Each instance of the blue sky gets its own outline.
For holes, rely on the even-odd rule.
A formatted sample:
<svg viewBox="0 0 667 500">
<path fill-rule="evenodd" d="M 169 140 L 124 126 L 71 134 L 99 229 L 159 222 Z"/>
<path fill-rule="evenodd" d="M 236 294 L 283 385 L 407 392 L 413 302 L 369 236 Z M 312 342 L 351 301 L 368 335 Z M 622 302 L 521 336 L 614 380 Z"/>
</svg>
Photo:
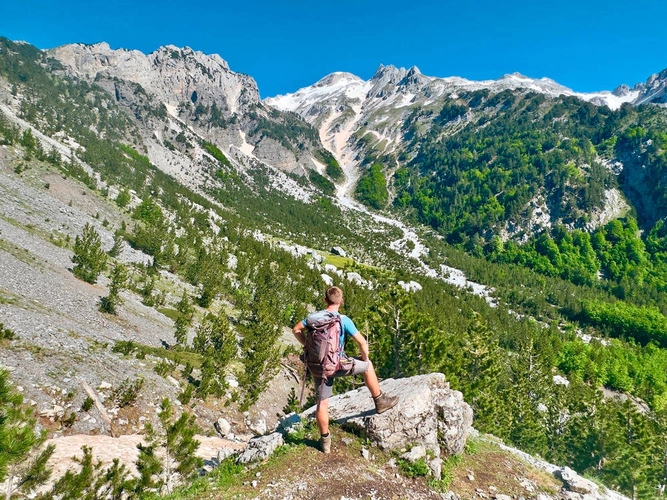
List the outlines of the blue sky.
<svg viewBox="0 0 667 500">
<path fill-rule="evenodd" d="M 361 0 L 317 1 L 246 0 L 238 2 L 201 0 L 194 2 L 121 0 L 100 2 L 76 0 L 0 0 L 0 36 L 29 42 L 42 49 L 69 43 L 106 41 L 114 48 L 138 49 L 146 54 L 165 44 L 185 46 L 208 53 L 217 53 L 228 61 L 232 70 L 254 76 L 263 97 L 294 91 L 334 71 L 348 71 L 368 80 L 380 64 L 408 67 L 415 65 L 427 76 L 460 76 L 471 79 L 494 79 L 516 71 L 531 77 L 549 77 L 579 92 L 610 90 L 623 83 L 634 84 L 667 67 L 667 2 L 663 0 L 607 0 L 497 1 L 432 0 Z"/>
</svg>

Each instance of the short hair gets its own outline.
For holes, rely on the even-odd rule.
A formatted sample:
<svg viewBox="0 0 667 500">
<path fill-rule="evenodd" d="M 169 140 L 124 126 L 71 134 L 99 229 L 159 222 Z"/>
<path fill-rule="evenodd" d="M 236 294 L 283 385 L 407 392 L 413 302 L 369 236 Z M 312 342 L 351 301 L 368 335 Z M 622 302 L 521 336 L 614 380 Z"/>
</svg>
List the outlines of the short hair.
<svg viewBox="0 0 667 500">
<path fill-rule="evenodd" d="M 339 287 L 333 286 L 326 290 L 325 295 L 325 302 L 329 305 L 341 304 L 343 299 L 343 291 Z"/>
</svg>

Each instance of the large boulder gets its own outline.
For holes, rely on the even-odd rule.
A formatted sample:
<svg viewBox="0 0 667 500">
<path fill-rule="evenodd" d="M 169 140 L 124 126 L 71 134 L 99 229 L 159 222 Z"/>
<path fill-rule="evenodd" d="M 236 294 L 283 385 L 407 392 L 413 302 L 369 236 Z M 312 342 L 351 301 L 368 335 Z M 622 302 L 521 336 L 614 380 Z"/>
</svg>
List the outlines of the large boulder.
<svg viewBox="0 0 667 500">
<path fill-rule="evenodd" d="M 329 404 L 330 419 L 344 426 L 361 432 L 373 443 L 383 450 L 390 450 L 421 445 L 439 457 L 442 452 L 447 456 L 463 452 L 468 432 L 472 424 L 473 413 L 471 407 L 463 401 L 462 393 L 450 389 L 449 384 L 441 372 L 402 379 L 389 379 L 381 382 L 381 390 L 390 396 L 399 396 L 399 402 L 394 408 L 382 414 L 377 414 L 368 391 L 365 387 L 331 398 Z M 304 417 L 313 414 L 314 407 L 304 412 Z"/>
<path fill-rule="evenodd" d="M 343 257 L 347 257 L 347 254 L 343 248 L 339 246 L 334 246 L 336 247 L 332 247 L 330 252 L 335 255 L 337 255 Z"/>
<path fill-rule="evenodd" d="M 555 472 L 554 475 L 562 480 L 566 488 L 570 491 L 587 495 L 597 495 L 599 488 L 595 483 L 578 475 L 575 471 L 567 467 L 563 467 Z"/>
<path fill-rule="evenodd" d="M 267 435 L 254 438 L 249 441 L 245 450 L 241 453 L 237 459 L 237 463 L 242 464 L 248 464 L 252 462 L 264 460 L 270 456 L 275 450 L 284 444 L 284 439 L 282 434 L 278 432 L 274 432 L 274 433 Z"/>
</svg>

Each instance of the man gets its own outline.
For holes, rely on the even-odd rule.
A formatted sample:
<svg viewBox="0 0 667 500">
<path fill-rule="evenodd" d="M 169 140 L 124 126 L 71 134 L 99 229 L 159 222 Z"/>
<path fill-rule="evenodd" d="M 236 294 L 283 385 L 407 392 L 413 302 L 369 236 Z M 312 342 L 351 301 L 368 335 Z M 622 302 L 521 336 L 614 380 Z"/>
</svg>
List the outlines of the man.
<svg viewBox="0 0 667 500">
<path fill-rule="evenodd" d="M 320 443 L 323 453 L 330 453 L 331 447 L 331 437 L 329 431 L 329 416 L 328 407 L 329 399 L 332 395 L 333 379 L 336 377 L 363 374 L 365 385 L 369 390 L 374 401 L 377 413 L 383 413 L 397 404 L 399 397 L 388 397 L 381 392 L 378 379 L 369 357 L 368 345 L 364 337 L 358 330 L 350 318 L 337 312 L 343 303 L 343 293 L 341 289 L 335 286 L 329 288 L 325 293 L 326 311 L 340 316 L 343 329 L 340 336 L 341 342 L 341 351 L 345 336 L 351 337 L 359 346 L 361 354 L 360 358 L 350 358 L 343 356 L 341 362 L 342 368 L 331 377 L 323 378 L 314 376 L 316 389 L 317 405 L 315 416 L 321 436 Z M 306 325 L 306 318 L 293 327 L 293 334 L 300 343 L 305 346 L 307 330 Z"/>
</svg>

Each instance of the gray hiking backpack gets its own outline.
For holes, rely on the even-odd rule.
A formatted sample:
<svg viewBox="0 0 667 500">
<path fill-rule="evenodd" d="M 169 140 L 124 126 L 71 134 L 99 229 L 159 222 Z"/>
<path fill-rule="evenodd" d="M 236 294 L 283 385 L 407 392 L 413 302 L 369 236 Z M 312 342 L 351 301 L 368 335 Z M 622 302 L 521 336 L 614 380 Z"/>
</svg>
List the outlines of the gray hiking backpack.
<svg viewBox="0 0 667 500">
<path fill-rule="evenodd" d="M 307 332 L 304 353 L 304 360 L 307 368 L 314 377 L 327 379 L 341 368 L 341 337 L 343 333 L 342 316 L 326 311 L 320 311 L 310 314 L 306 319 L 306 326 Z"/>
</svg>

